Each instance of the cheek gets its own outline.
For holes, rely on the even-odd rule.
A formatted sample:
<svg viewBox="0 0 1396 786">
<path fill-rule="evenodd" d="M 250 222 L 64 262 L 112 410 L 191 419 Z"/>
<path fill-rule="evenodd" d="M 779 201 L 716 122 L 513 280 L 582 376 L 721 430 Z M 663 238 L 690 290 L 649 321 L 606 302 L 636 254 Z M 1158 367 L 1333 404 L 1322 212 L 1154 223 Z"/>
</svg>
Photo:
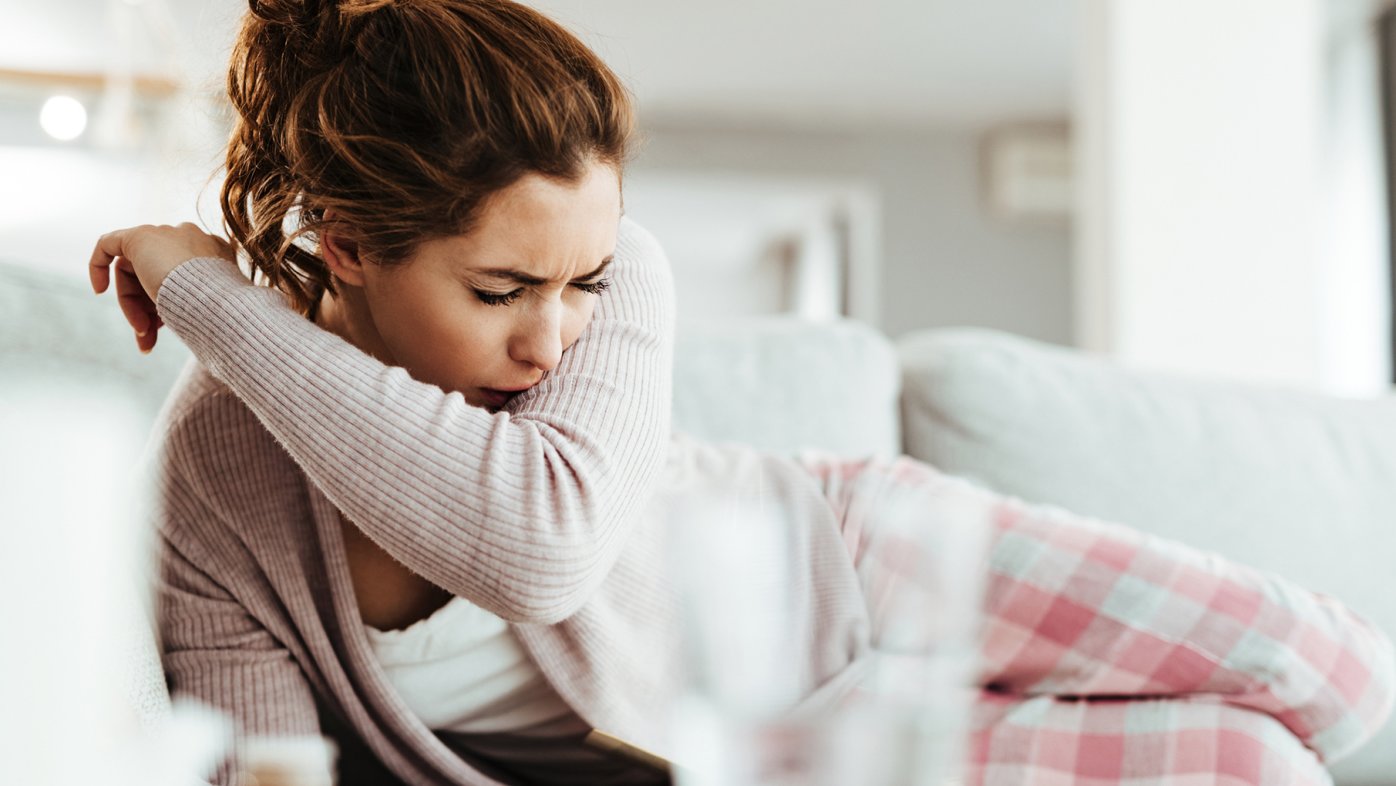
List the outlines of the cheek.
<svg viewBox="0 0 1396 786">
<path fill-rule="evenodd" d="M 510 332 L 507 320 L 493 315 L 470 314 L 468 309 L 462 309 L 450 317 L 434 322 L 432 328 L 415 336 L 413 351 L 429 380 L 449 390 L 465 390 L 476 387 L 499 387 L 518 382 L 514 375 L 502 370 L 510 367 L 508 343 Z"/>
<path fill-rule="evenodd" d="M 575 342 L 591 321 L 597 301 L 597 297 L 587 297 L 586 302 L 568 310 L 568 315 L 562 329 L 562 343 L 564 348 L 570 348 Z"/>
<path fill-rule="evenodd" d="M 395 348 L 404 360 L 411 359 L 438 374 L 449 371 L 458 374 L 464 368 L 478 368 L 503 341 L 502 337 L 507 331 L 501 315 L 475 308 L 463 298 L 453 297 L 443 292 L 431 292 L 410 300 L 399 300 L 393 312 L 392 338 Z"/>
<path fill-rule="evenodd" d="M 516 318 L 512 309 L 483 306 L 477 308 L 468 303 L 455 303 L 448 311 L 439 316 L 436 340 L 457 357 L 468 358 L 470 363 L 477 365 L 493 356 L 505 354 L 510 335 L 514 332 Z"/>
</svg>

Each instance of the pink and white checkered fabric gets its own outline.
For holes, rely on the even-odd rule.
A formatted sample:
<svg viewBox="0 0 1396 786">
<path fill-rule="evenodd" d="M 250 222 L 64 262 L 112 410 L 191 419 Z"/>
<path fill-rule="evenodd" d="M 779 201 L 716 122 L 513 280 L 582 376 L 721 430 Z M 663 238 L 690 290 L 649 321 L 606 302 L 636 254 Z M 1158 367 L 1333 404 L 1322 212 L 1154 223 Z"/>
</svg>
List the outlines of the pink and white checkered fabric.
<svg viewBox="0 0 1396 786">
<path fill-rule="evenodd" d="M 970 495 L 992 506 L 994 527 L 988 558 L 980 680 L 985 689 L 976 722 L 968 774 L 970 783 L 1295 784 L 1329 783 L 1323 763 L 1355 750 L 1383 725 L 1396 695 L 1396 660 L 1390 640 L 1335 600 L 1303 590 L 1281 578 L 1235 564 L 1220 557 L 1110 523 L 994 494 L 914 460 L 853 462 L 810 454 L 803 458 L 841 518 L 845 541 L 857 562 L 888 508 L 884 500 L 916 496 L 918 504 L 934 506 L 957 495 Z"/>
<path fill-rule="evenodd" d="M 1088 786 L 1114 784 L 1136 786 L 1328 786 L 1332 780 L 1317 755 L 1272 717 L 1203 696 L 1163 699 L 1135 698 L 1124 700 L 1067 700 L 1050 696 L 1027 697 L 986 693 L 977 708 L 964 782 L 978 784 L 1033 786 Z"/>
</svg>

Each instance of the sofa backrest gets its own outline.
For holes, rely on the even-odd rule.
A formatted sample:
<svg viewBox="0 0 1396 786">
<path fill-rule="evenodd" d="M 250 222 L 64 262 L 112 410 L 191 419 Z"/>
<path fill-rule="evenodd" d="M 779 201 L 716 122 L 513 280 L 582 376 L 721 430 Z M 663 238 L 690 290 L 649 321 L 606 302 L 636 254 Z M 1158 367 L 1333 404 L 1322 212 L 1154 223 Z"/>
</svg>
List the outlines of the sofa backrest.
<svg viewBox="0 0 1396 786">
<path fill-rule="evenodd" d="M 676 339 L 674 411 L 675 428 L 705 440 L 742 442 L 766 450 L 789 452 L 802 449 L 822 450 L 850 456 L 895 455 L 902 449 L 898 402 L 901 377 L 893 344 L 871 327 L 849 319 L 811 320 L 788 316 L 744 318 L 717 322 L 681 322 Z"/>
</svg>

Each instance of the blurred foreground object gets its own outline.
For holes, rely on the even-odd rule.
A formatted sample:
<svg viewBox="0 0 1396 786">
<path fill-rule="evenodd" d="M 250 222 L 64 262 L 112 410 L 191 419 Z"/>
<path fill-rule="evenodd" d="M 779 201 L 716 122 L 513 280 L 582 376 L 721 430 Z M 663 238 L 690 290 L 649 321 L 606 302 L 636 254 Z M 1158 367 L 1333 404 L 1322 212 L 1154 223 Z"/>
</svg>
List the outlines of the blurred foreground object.
<svg viewBox="0 0 1396 786">
<path fill-rule="evenodd" d="M 777 505 L 754 506 L 744 501 L 696 497 L 675 522 L 671 558 L 683 619 L 686 686 L 675 720 L 680 749 L 676 782 L 683 786 L 926 786 L 942 783 L 960 769 L 969 723 L 986 544 L 991 527 L 991 510 L 980 497 L 952 498 L 869 480 L 867 495 L 897 492 L 866 503 L 877 511 L 863 526 L 868 542 L 856 565 L 871 618 L 872 650 L 849 666 L 863 677 L 850 694 L 829 705 L 802 712 L 791 665 L 808 656 L 791 651 L 794 603 L 786 558 L 800 550 L 789 545 L 805 522 L 793 520 Z"/>
</svg>

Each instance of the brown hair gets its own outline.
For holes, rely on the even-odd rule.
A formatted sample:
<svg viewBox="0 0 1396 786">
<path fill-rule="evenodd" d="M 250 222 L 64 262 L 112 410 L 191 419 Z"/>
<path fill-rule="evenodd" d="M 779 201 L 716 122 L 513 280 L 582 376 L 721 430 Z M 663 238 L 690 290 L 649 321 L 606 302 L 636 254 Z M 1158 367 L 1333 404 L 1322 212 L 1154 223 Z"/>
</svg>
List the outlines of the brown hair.
<svg viewBox="0 0 1396 786">
<path fill-rule="evenodd" d="M 614 73 L 576 37 L 535 10 L 507 0 L 252 0 L 229 64 L 228 92 L 238 116 L 227 153 L 221 200 L 226 231 L 266 282 L 288 294 L 297 310 L 310 315 L 323 292 L 334 290 L 332 277 L 321 257 L 296 244 L 300 237 L 317 243 L 327 210 L 334 210 L 334 229 L 357 247 L 360 255 L 378 264 L 400 263 L 424 240 L 468 232 L 488 197 L 530 173 L 574 181 L 593 158 L 622 167 L 633 125 L 630 97 Z"/>
</svg>

